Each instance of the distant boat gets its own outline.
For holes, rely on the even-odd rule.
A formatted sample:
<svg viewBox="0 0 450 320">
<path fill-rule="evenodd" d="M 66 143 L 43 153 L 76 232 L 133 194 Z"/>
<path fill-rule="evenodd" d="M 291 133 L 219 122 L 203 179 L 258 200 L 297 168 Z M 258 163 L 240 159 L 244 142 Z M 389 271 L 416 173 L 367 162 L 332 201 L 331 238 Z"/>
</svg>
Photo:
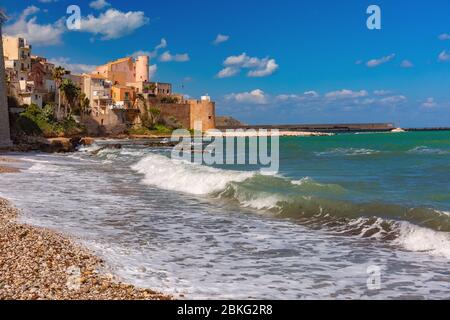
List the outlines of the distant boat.
<svg viewBox="0 0 450 320">
<path fill-rule="evenodd" d="M 407 132 L 403 129 L 401 128 L 398 128 L 394 129 L 390 132 L 393 133 L 400 133 Z"/>
</svg>

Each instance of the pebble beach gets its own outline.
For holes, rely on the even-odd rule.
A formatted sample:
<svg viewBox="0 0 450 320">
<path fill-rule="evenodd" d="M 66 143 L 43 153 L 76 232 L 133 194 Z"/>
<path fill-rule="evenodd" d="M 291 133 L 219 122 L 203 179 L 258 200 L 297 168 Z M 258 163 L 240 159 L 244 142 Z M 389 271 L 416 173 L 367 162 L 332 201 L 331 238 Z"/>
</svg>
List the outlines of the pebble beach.
<svg viewBox="0 0 450 320">
<path fill-rule="evenodd" d="M 20 211 L 7 200 L 0 198 L 0 300 L 169 300 L 171 297 L 146 289 L 142 289 L 119 282 L 113 275 L 108 273 L 103 261 L 68 237 L 50 230 L 35 227 L 17 222 Z M 17 172 L 15 168 L 1 167 L 0 173 L 10 173 Z"/>
</svg>

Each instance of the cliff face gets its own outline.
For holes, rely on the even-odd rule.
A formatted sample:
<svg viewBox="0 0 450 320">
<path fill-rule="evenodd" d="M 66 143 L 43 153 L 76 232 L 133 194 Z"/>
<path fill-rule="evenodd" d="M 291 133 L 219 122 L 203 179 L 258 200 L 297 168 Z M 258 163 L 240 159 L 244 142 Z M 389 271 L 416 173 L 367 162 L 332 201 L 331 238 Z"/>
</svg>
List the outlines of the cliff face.
<svg viewBox="0 0 450 320">
<path fill-rule="evenodd" d="M 245 125 L 247 124 L 243 123 L 236 119 L 232 117 L 228 116 L 217 116 L 216 119 L 216 125 L 218 128 L 223 127 L 231 127 L 236 126 L 236 127 Z"/>
<path fill-rule="evenodd" d="M 3 44 L 1 40 L 0 42 L 0 148 L 12 146 L 11 145 L 8 108 L 7 99 L 6 83 L 5 78 L 6 78 L 5 71 L 5 65 L 3 53 Z M 3 19 L 2 14 L 0 11 L 0 39 L 2 38 L 2 27 Z"/>
</svg>

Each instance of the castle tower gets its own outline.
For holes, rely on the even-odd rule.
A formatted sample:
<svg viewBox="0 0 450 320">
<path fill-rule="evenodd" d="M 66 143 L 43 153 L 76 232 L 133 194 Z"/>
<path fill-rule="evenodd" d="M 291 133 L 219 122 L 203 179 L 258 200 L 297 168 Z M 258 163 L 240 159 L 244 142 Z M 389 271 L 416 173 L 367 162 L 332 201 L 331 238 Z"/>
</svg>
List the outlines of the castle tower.
<svg viewBox="0 0 450 320">
<path fill-rule="evenodd" d="M 136 72 L 136 77 L 135 81 L 138 82 L 148 82 L 149 80 L 149 57 L 147 56 L 138 56 L 135 62 Z"/>
<path fill-rule="evenodd" d="M 1 10 L 0 13 L 0 73 L 0 147 L 7 147 L 12 145 L 10 137 L 9 116 L 7 100 L 7 91 L 5 77 L 6 79 L 5 68 L 5 64 L 3 52 L 2 29 L 2 24 L 6 21 L 6 17 Z"/>
</svg>

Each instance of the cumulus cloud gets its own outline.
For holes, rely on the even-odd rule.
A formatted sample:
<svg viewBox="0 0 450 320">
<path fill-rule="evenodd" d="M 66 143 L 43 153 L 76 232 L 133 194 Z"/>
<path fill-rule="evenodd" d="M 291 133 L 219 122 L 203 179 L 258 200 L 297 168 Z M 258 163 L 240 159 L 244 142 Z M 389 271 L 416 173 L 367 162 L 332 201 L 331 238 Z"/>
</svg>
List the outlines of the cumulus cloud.
<svg viewBox="0 0 450 320">
<path fill-rule="evenodd" d="M 50 24 L 39 24 L 35 15 L 41 10 L 35 6 L 29 6 L 24 9 L 18 19 L 11 24 L 5 26 L 3 31 L 7 35 L 25 38 L 33 45 L 38 46 L 48 46 L 60 44 L 62 41 L 62 36 L 65 31 L 64 21 L 62 19 Z"/>
<path fill-rule="evenodd" d="M 150 79 L 153 79 L 155 76 L 158 68 L 156 64 L 152 64 L 154 65 L 150 65 L 149 70 L 149 75 Z"/>
<path fill-rule="evenodd" d="M 243 69 L 247 69 L 249 70 L 247 74 L 248 77 L 265 77 L 273 74 L 279 67 L 275 60 L 276 59 L 266 58 L 249 57 L 245 52 L 240 55 L 227 57 L 223 63 L 224 67 L 216 76 L 220 78 L 224 78 L 234 76 L 238 74 Z"/>
<path fill-rule="evenodd" d="M 240 73 L 240 69 L 239 68 L 231 67 L 227 67 L 223 69 L 217 74 L 218 79 L 219 78 L 226 78 L 234 76 Z"/>
<path fill-rule="evenodd" d="M 385 56 L 378 59 L 373 59 L 368 61 L 366 64 L 367 67 L 372 68 L 377 67 L 383 64 L 387 63 L 391 61 L 395 58 L 396 55 L 394 54 L 390 54 L 392 55 Z"/>
<path fill-rule="evenodd" d="M 401 95 L 394 95 L 396 96 L 391 96 L 380 99 L 379 102 L 381 105 L 390 106 L 396 106 L 404 103 L 407 99 L 405 96 Z"/>
<path fill-rule="evenodd" d="M 149 18 L 146 17 L 144 12 L 140 11 L 135 11 L 123 12 L 111 8 L 97 16 L 89 15 L 81 20 L 81 32 L 88 32 L 96 35 L 100 35 L 102 40 L 108 40 L 120 38 L 130 34 L 136 30 L 149 23 Z"/>
<path fill-rule="evenodd" d="M 74 74 L 91 73 L 96 67 L 95 65 L 91 65 L 78 63 L 73 63 L 69 58 L 60 57 L 56 58 L 49 59 L 49 61 L 57 66 L 61 66 L 67 70 L 71 71 L 72 74 Z"/>
<path fill-rule="evenodd" d="M 290 107 L 293 108 L 299 108 L 303 110 L 319 110 L 323 111 L 330 110 L 336 111 L 367 110 L 376 110 L 376 108 L 391 108 L 403 105 L 407 101 L 407 97 L 402 95 L 395 95 L 387 91 L 381 91 L 370 93 L 366 90 L 351 90 L 345 89 L 341 90 L 331 91 L 322 95 L 316 91 L 313 90 L 302 93 L 295 93 L 272 95 L 265 92 L 260 89 L 257 89 L 249 92 L 235 93 L 224 96 L 224 103 L 240 104 L 245 109 L 261 106 L 264 110 Z"/>
<path fill-rule="evenodd" d="M 443 41 L 448 40 L 450 40 L 450 34 L 445 33 L 440 35 L 439 34 L 439 39 Z"/>
<path fill-rule="evenodd" d="M 307 91 L 302 94 L 282 94 L 278 95 L 275 97 L 275 101 L 280 102 L 299 102 L 307 100 L 316 99 L 320 97 L 320 94 L 315 91 Z"/>
<path fill-rule="evenodd" d="M 92 8 L 97 10 L 101 10 L 102 9 L 110 6 L 111 4 L 109 3 L 105 0 L 95 0 L 97 1 L 93 1 L 88 5 Z"/>
<path fill-rule="evenodd" d="M 257 89 L 256 89 L 250 92 L 236 93 L 234 93 L 230 94 L 226 96 L 225 95 L 225 99 L 229 101 L 233 101 L 239 103 L 255 104 L 262 105 L 267 103 L 268 102 L 265 94 L 263 90 Z"/>
<path fill-rule="evenodd" d="M 450 61 L 450 53 L 449 53 L 446 50 L 442 51 L 439 55 L 438 60 L 441 62 L 445 62 Z"/>
<path fill-rule="evenodd" d="M 427 98 L 422 104 L 422 107 L 429 109 L 433 108 L 437 106 L 437 103 L 436 103 L 434 98 L 432 97 Z"/>
<path fill-rule="evenodd" d="M 218 45 L 220 44 L 228 41 L 230 37 L 227 35 L 218 34 L 216 38 L 213 42 L 214 45 Z"/>
<path fill-rule="evenodd" d="M 391 94 L 391 91 L 385 90 L 375 90 L 373 93 L 374 95 L 379 96 L 383 96 Z"/>
<path fill-rule="evenodd" d="M 413 68 L 414 66 L 412 62 L 408 60 L 403 60 L 400 65 L 403 68 Z"/>
<path fill-rule="evenodd" d="M 338 91 L 333 91 L 326 94 L 325 97 L 332 100 L 354 98 L 359 98 L 368 96 L 368 92 L 366 90 L 356 91 L 345 89 Z"/>
<path fill-rule="evenodd" d="M 170 51 L 165 51 L 159 58 L 159 60 L 162 62 L 173 62 L 171 61 L 178 62 L 186 62 L 190 60 L 190 58 L 188 54 L 187 53 L 183 54 L 171 54 Z"/>
</svg>

